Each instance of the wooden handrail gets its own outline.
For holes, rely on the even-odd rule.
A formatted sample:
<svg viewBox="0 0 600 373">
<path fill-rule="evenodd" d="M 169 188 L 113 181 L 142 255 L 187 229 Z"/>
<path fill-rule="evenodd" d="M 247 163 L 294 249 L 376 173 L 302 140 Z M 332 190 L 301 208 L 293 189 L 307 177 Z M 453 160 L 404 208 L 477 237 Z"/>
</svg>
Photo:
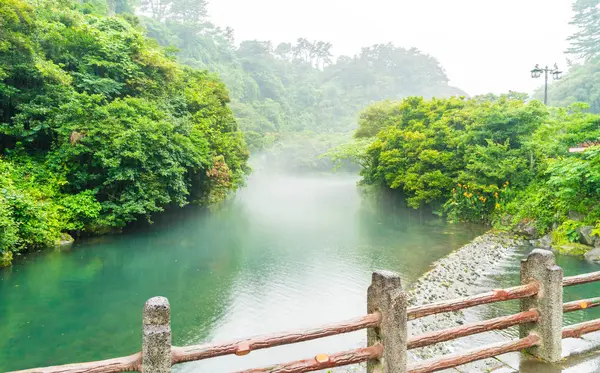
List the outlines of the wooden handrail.
<svg viewBox="0 0 600 373">
<path fill-rule="evenodd" d="M 539 285 L 535 282 L 506 289 L 500 289 L 472 296 L 423 305 L 410 307 L 408 310 L 408 319 L 411 320 L 424 317 L 429 315 L 459 310 L 470 307 L 503 301 L 523 298 L 535 295 L 539 290 Z"/>
<path fill-rule="evenodd" d="M 509 327 L 525 323 L 538 321 L 539 315 L 538 311 L 533 309 L 531 310 L 508 316 L 500 317 L 484 321 L 467 324 L 452 328 L 436 331 L 413 337 L 408 339 L 408 349 L 411 349 L 423 347 L 438 343 L 488 331 L 505 329 Z"/>
<path fill-rule="evenodd" d="M 172 348 L 172 363 L 174 364 L 211 358 L 230 354 L 245 355 L 254 350 L 256 350 L 322 338 L 329 336 L 346 333 L 379 326 L 381 319 L 381 314 L 377 312 L 368 315 L 338 323 L 326 325 L 315 328 L 284 332 L 275 334 L 258 336 L 221 343 L 213 344 L 206 344 Z"/>
<path fill-rule="evenodd" d="M 563 311 L 564 313 L 576 311 L 590 308 L 599 307 L 600 305 L 600 297 L 595 297 L 597 298 L 592 298 L 575 301 L 569 302 L 563 304 Z"/>
<path fill-rule="evenodd" d="M 70 364 L 65 365 L 30 369 L 12 372 L 13 373 L 114 373 L 134 371 L 139 371 L 141 364 L 141 353 L 137 353 L 129 356 L 92 362 Z"/>
<path fill-rule="evenodd" d="M 383 347 L 380 343 L 372 346 L 329 355 L 319 355 L 314 358 L 296 361 L 288 363 L 274 365 L 267 367 L 247 370 L 236 373 L 297 373 L 310 372 L 330 368 L 344 366 L 364 362 L 373 359 L 379 359 L 383 353 Z"/>
<path fill-rule="evenodd" d="M 405 327 L 406 319 L 394 324 L 387 321 L 390 316 L 401 313 L 386 313 L 385 307 L 373 306 L 372 300 L 368 300 L 371 310 L 377 311 L 361 317 L 312 328 L 267 335 L 261 335 L 221 343 L 205 344 L 181 347 L 171 346 L 170 312 L 168 300 L 162 297 L 150 298 L 144 307 L 144 357 L 141 352 L 129 356 L 99 361 L 23 370 L 12 373 L 112 373 L 158 369 L 167 373 L 170 365 L 233 354 L 242 356 L 256 350 L 307 341 L 369 328 L 386 329 L 386 321 L 391 326 L 386 335 L 394 335 L 396 329 Z M 439 313 L 456 311 L 470 307 L 503 301 L 532 297 L 540 292 L 540 284 L 534 281 L 527 284 L 505 289 L 499 289 L 472 296 L 406 308 L 406 293 L 399 293 L 400 277 L 394 273 L 375 272 L 368 295 L 383 293 L 389 300 L 393 293 L 401 306 L 402 316 L 405 311 L 408 321 Z M 488 331 L 504 329 L 512 326 L 540 321 L 540 313 L 533 308 L 528 311 L 427 333 L 398 341 L 389 345 L 402 345 L 398 352 L 406 354 L 406 349 L 420 348 L 434 344 Z M 318 355 L 314 358 L 274 365 L 269 367 L 247 370 L 239 373 L 300 373 L 359 363 L 374 359 L 387 362 L 389 353 L 395 349 L 385 350 L 381 343 L 384 339 L 370 340 L 371 346 L 328 355 Z M 527 337 L 514 341 L 495 344 L 487 347 L 424 361 L 409 367 L 408 373 L 427 373 L 454 367 L 501 354 L 531 347 L 540 344 L 540 337 L 533 333 Z M 600 330 L 600 319 L 569 326 L 562 329 L 562 338 L 577 338 L 584 334 Z M 600 297 L 563 303 L 563 312 L 571 312 L 600 306 Z M 564 278 L 562 282 L 563 287 L 600 281 L 600 271 Z M 146 347 L 153 344 L 145 338 L 156 334 L 147 333 L 149 327 L 158 328 L 165 336 L 165 342 L 155 355 Z M 390 285 L 386 287 L 381 286 L 381 279 L 389 280 Z M 542 254 L 534 252 L 537 257 L 547 258 L 549 254 Z M 376 284 L 381 287 L 378 293 L 372 290 Z M 522 306 L 538 297 L 523 300 Z M 403 369 L 401 365 L 396 365 L 393 370 Z M 556 279 L 557 291 L 560 287 L 560 281 Z M 389 316 L 384 320 L 380 311 Z M 400 359 L 399 355 L 392 355 L 392 359 Z M 556 268 L 541 267 L 552 271 Z M 151 365 L 158 361 L 162 365 Z"/>
<path fill-rule="evenodd" d="M 563 287 L 571 286 L 593 282 L 600 281 L 600 271 L 596 271 L 598 272 L 594 272 L 568 277 L 563 278 Z"/>
<path fill-rule="evenodd" d="M 562 329 L 562 338 L 578 338 L 585 334 L 586 334 L 600 330 L 600 318 L 595 320 L 589 321 L 576 324 Z"/>
<path fill-rule="evenodd" d="M 250 351 L 311 340 L 339 334 L 346 333 L 379 326 L 382 317 L 379 312 L 371 314 L 337 323 L 325 325 L 315 328 L 291 331 L 269 335 L 256 336 L 223 343 L 197 345 L 181 347 L 172 346 L 171 359 L 173 365 L 180 363 L 199 360 L 231 354 L 247 355 Z M 25 370 L 12 373 L 114 373 L 139 370 L 141 358 L 141 352 L 131 356 L 99 361 Z"/>
<path fill-rule="evenodd" d="M 532 334 L 525 338 L 513 341 L 494 344 L 484 348 L 471 350 L 456 354 L 447 355 L 441 358 L 433 359 L 409 366 L 408 373 L 428 373 L 455 367 L 461 365 L 506 353 L 518 351 L 536 345 L 540 342 L 540 338 L 536 334 Z"/>
</svg>

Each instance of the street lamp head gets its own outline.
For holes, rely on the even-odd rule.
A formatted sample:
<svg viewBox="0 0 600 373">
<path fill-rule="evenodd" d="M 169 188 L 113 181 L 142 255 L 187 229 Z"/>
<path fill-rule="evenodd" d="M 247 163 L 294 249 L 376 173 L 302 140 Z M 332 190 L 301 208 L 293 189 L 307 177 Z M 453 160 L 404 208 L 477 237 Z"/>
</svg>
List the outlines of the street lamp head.
<svg viewBox="0 0 600 373">
<path fill-rule="evenodd" d="M 553 79 L 556 80 L 560 80 L 562 77 L 562 71 L 556 71 L 554 72 L 553 73 Z"/>
<path fill-rule="evenodd" d="M 540 66 L 536 64 L 534 68 L 534 69 L 531 70 L 531 77 L 534 78 L 538 78 L 540 77 L 543 70 L 538 67 Z"/>
<path fill-rule="evenodd" d="M 554 80 L 558 80 L 562 78 L 562 71 L 559 70 L 557 65 L 555 62 L 553 73 L 552 71 L 553 78 Z"/>
</svg>

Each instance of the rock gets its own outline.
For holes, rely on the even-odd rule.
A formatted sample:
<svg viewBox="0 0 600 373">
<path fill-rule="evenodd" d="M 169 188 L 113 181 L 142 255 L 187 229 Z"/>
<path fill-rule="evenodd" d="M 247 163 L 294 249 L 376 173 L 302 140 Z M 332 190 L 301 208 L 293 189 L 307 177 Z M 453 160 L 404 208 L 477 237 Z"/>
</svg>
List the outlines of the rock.
<svg viewBox="0 0 600 373">
<path fill-rule="evenodd" d="M 61 233 L 61 236 L 59 240 L 57 240 L 56 245 L 58 247 L 66 247 L 71 246 L 74 242 L 74 238 L 68 234 L 66 233 Z"/>
<path fill-rule="evenodd" d="M 488 269 L 497 268 L 498 262 L 512 255 L 514 248 L 527 244 L 527 240 L 515 239 L 507 233 L 497 232 L 488 232 L 436 262 L 431 270 L 414 283 L 409 292 L 409 302 L 412 306 L 453 299 L 480 291 L 480 278 L 485 278 Z M 413 336 L 434 330 L 451 328 L 469 322 L 466 316 L 461 310 L 451 313 L 445 313 L 427 316 L 427 317 L 409 321 L 409 334 Z M 410 351 L 409 357 L 420 359 L 451 353 L 460 346 L 454 341 L 450 341 Z"/>
<path fill-rule="evenodd" d="M 595 228 L 592 226 L 583 226 L 577 229 L 580 237 L 580 242 L 583 244 L 590 246 L 594 246 L 595 242 L 598 238 L 596 236 L 592 236 L 592 230 Z"/>
<path fill-rule="evenodd" d="M 577 256 L 581 256 L 585 255 L 588 251 L 592 250 L 592 247 L 585 245 L 577 243 L 573 243 L 569 244 L 566 244 L 552 247 L 561 254 L 566 255 Z"/>
<path fill-rule="evenodd" d="M 596 248 L 589 251 L 584 254 L 585 259 L 591 261 L 600 261 L 600 248 Z"/>
<path fill-rule="evenodd" d="M 533 240 L 532 244 L 536 247 L 539 248 L 547 249 L 551 249 L 552 245 L 552 239 L 551 234 L 547 234 L 542 237 L 536 240 Z"/>
<path fill-rule="evenodd" d="M 576 211 L 569 211 L 568 214 L 569 219 L 571 220 L 578 221 L 582 221 L 585 219 L 585 215 Z"/>
<path fill-rule="evenodd" d="M 7 252 L 0 253 L 0 267 L 5 267 L 10 266 L 12 262 L 13 256 L 11 251 L 5 251 Z"/>
<path fill-rule="evenodd" d="M 511 226 L 514 217 L 513 216 L 508 214 L 504 214 L 501 218 L 501 225 L 504 226 Z"/>
<path fill-rule="evenodd" d="M 520 221 L 515 228 L 515 231 L 520 234 L 525 236 L 528 238 L 537 238 L 538 234 L 537 228 L 535 226 L 533 221 Z"/>
</svg>

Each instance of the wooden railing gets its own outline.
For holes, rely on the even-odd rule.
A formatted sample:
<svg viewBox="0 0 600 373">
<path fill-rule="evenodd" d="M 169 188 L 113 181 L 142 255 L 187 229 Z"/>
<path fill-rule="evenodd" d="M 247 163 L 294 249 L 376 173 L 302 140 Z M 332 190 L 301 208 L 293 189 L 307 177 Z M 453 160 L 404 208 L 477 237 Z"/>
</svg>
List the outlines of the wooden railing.
<svg viewBox="0 0 600 373">
<path fill-rule="evenodd" d="M 562 328 L 563 312 L 572 312 L 600 306 L 600 298 L 592 298 L 562 304 L 563 287 L 577 285 L 600 280 L 600 272 L 584 274 L 563 279 L 562 269 L 555 265 L 554 254 L 544 250 L 534 250 L 521 264 L 521 285 L 512 288 L 495 290 L 477 295 L 408 308 L 407 293 L 402 290 L 399 276 L 393 272 L 382 271 L 373 273 L 372 282 L 367 294 L 367 315 L 342 322 L 314 328 L 240 339 L 222 343 L 213 343 L 182 347 L 171 346 L 170 309 L 168 300 L 163 297 L 150 298 L 144 306 L 142 351 L 131 356 L 101 361 L 25 370 L 17 373 L 111 373 L 130 371 L 149 373 L 170 373 L 172 365 L 233 354 L 242 356 L 256 350 L 301 342 L 366 329 L 368 342 L 367 347 L 331 354 L 319 354 L 312 358 L 245 371 L 237 373 L 300 373 L 367 362 L 367 373 L 430 373 L 510 352 L 525 350 L 532 355 L 550 362 L 561 360 L 561 339 L 566 338 L 577 338 L 584 334 L 600 330 L 600 319 L 590 321 Z M 460 310 L 474 306 L 516 299 L 521 301 L 521 313 L 467 324 L 411 337 L 407 337 L 407 321 L 431 315 Z M 484 332 L 512 327 L 519 326 L 519 339 L 423 361 L 409 365 L 407 359 L 409 350 Z"/>
</svg>

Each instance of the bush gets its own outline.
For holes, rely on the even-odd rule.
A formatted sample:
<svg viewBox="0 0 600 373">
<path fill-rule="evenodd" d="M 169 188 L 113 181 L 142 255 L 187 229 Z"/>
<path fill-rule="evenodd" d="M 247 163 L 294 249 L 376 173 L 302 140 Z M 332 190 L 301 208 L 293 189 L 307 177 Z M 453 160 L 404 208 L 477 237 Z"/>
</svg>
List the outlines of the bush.
<svg viewBox="0 0 600 373">
<path fill-rule="evenodd" d="M 462 184 L 458 183 L 456 187 L 452 189 L 452 196 L 443 206 L 443 210 L 450 220 L 474 222 L 489 222 L 492 215 L 496 212 L 501 211 L 507 200 L 510 200 L 511 192 L 508 188 L 509 184 L 508 180 L 501 188 L 493 184 L 487 185 L 478 185 Z"/>
<path fill-rule="evenodd" d="M 59 239 L 62 227 L 62 218 L 59 207 L 48 197 L 52 197 L 52 190 L 57 186 L 44 183 L 37 185 L 30 180 L 36 177 L 28 172 L 26 168 L 16 168 L 9 162 L 0 158 L 0 232 L 0 254 L 5 264 L 9 264 L 13 255 L 8 252 L 17 252 L 27 248 L 41 248 L 52 245 Z"/>
<path fill-rule="evenodd" d="M 574 243 L 579 242 L 580 235 L 578 229 L 582 226 L 581 222 L 570 220 L 566 220 L 552 232 L 552 237 L 553 243 L 557 244 Z"/>
<path fill-rule="evenodd" d="M 54 245 L 63 233 L 99 232 L 112 228 L 119 229 L 136 220 L 146 219 L 172 205 L 182 206 L 194 201 L 216 203 L 242 184 L 247 168 L 248 150 L 228 104 L 229 98 L 224 85 L 212 74 L 178 65 L 127 19 L 120 17 L 104 17 L 95 6 L 83 6 L 83 13 L 64 2 L 40 1 L 34 9 L 21 0 L 0 3 L 0 128 L 0 179 L 0 250 L 6 263 L 9 252 Z M 218 182 L 212 172 L 216 157 L 219 161 Z"/>
<path fill-rule="evenodd" d="M 398 103 L 386 103 L 374 106 L 363 113 L 357 133 L 359 137 L 379 131 L 366 150 L 357 157 L 348 152 L 348 159 L 359 159 L 364 184 L 379 185 L 394 190 L 405 196 L 408 204 L 415 208 L 427 205 L 443 205 L 442 211 L 452 220 L 494 223 L 496 227 L 512 228 L 524 221 L 534 225 L 541 234 L 557 226 L 562 226 L 556 233 L 562 241 L 574 238 L 572 222 L 566 219 L 574 213 L 582 215 L 584 225 L 598 225 L 600 218 L 600 147 L 591 147 L 582 153 L 570 154 L 568 148 L 584 141 L 600 140 L 600 116 L 583 112 L 581 105 L 550 110 L 536 101 L 525 102 L 523 95 L 512 94 L 503 96 L 495 96 L 425 100 L 421 98 L 408 98 Z"/>
</svg>

